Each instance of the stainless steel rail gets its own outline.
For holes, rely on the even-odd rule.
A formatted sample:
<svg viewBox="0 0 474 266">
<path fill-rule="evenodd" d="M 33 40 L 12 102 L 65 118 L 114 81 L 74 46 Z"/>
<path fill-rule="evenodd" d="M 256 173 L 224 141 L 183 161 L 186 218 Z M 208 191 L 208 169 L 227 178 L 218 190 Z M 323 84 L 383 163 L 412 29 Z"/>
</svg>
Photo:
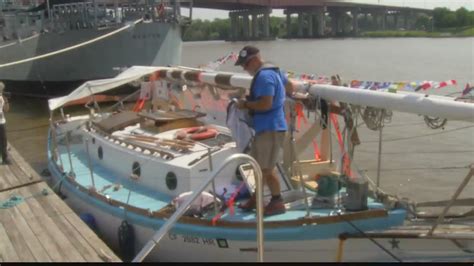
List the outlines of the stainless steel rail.
<svg viewBox="0 0 474 266">
<path fill-rule="evenodd" d="M 200 195 L 227 165 L 232 162 L 238 160 L 248 161 L 252 166 L 255 172 L 257 207 L 257 235 L 258 255 L 257 260 L 263 263 L 263 189 L 262 174 L 261 169 L 255 159 L 248 155 L 244 154 L 234 154 L 225 160 L 220 166 L 216 168 L 214 174 L 209 177 L 174 213 L 168 220 L 153 236 L 135 257 L 132 262 L 142 262 L 146 257 L 155 247 L 163 237 L 175 224 L 178 220 L 185 212 L 196 198 Z"/>
</svg>

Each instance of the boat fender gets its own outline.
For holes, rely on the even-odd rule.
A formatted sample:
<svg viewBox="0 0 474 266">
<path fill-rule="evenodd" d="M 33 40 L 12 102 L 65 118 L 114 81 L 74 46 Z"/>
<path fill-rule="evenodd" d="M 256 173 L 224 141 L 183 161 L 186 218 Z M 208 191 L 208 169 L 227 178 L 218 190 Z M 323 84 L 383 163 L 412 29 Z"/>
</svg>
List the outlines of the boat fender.
<svg viewBox="0 0 474 266">
<path fill-rule="evenodd" d="M 41 176 L 46 177 L 50 177 L 51 175 L 51 171 L 50 173 L 49 169 L 46 168 L 41 171 Z"/>
<path fill-rule="evenodd" d="M 208 211 L 214 208 L 214 196 L 210 193 L 204 191 L 197 197 L 187 210 L 184 215 L 191 217 L 201 217 Z M 193 194 L 193 190 L 188 192 L 185 192 L 176 197 L 172 200 L 171 204 L 176 210 Z M 222 206 L 222 200 L 217 197 L 216 196 L 216 200 L 219 210 Z"/>
<path fill-rule="evenodd" d="M 134 258 L 135 254 L 135 240 L 134 229 L 132 225 L 130 224 L 125 220 L 124 219 L 118 229 L 118 237 L 120 253 L 123 257 L 125 261 L 130 261 Z"/>
<path fill-rule="evenodd" d="M 86 223 L 89 227 L 90 228 L 95 232 L 96 232 L 97 228 L 94 216 L 92 214 L 88 213 L 81 213 L 80 216 L 81 220 Z"/>
<path fill-rule="evenodd" d="M 211 138 L 214 138 L 217 134 L 218 133 L 216 129 L 200 126 L 202 127 L 192 127 L 180 130 L 177 132 L 176 137 L 178 139 L 183 139 L 187 138 L 198 141 L 199 140 L 203 140 Z"/>
</svg>

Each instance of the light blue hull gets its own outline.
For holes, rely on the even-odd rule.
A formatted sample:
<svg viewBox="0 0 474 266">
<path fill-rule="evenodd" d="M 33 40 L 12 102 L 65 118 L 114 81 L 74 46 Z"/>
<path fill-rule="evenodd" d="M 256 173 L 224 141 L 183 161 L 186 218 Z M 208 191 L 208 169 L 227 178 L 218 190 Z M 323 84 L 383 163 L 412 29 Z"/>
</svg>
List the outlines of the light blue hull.
<svg viewBox="0 0 474 266">
<path fill-rule="evenodd" d="M 160 249 L 153 252 L 150 256 L 149 260 L 206 261 L 254 261 L 256 257 L 248 254 L 254 252 L 256 244 L 256 230 L 251 226 L 244 227 L 234 226 L 212 226 L 210 222 L 214 215 L 204 218 L 205 223 L 177 223 L 160 245 Z M 136 229 L 135 239 L 136 253 L 147 242 L 154 232 L 164 224 L 165 220 L 131 212 L 125 212 L 123 208 L 114 206 L 92 196 L 86 191 L 80 189 L 66 179 L 58 166 L 58 162 L 53 161 L 49 152 L 49 168 L 52 174 L 54 183 L 62 182 L 60 192 L 66 196 L 66 202 L 79 214 L 89 213 L 93 215 L 95 219 L 102 237 L 114 248 L 118 249 L 117 231 L 121 221 L 126 220 Z M 316 224 L 276 226 L 266 228 L 264 232 L 265 246 L 269 251 L 281 249 L 286 251 L 271 258 L 279 261 L 333 261 L 335 254 L 326 254 L 328 245 L 337 245 L 340 235 L 346 233 L 357 233 L 356 229 L 347 222 L 341 221 Z M 106 190 L 107 195 L 111 198 L 118 201 L 127 202 L 131 205 L 154 211 L 159 210 L 171 202 L 171 197 L 150 191 L 131 182 L 120 182 L 124 186 L 115 192 L 111 189 Z M 406 214 L 404 210 L 398 209 L 389 212 L 387 217 L 358 219 L 350 221 L 362 231 L 384 229 L 403 224 Z M 92 182 L 86 154 L 79 152 L 72 146 L 72 159 L 74 167 L 75 181 L 85 187 L 91 186 Z M 113 171 L 104 168 L 97 163 L 93 163 L 94 183 L 97 190 L 116 184 L 117 180 Z M 306 210 L 289 210 L 284 214 L 264 218 L 266 222 L 274 223 L 296 221 L 305 216 Z M 236 207 L 234 216 L 228 211 L 219 219 L 229 223 L 236 222 L 248 222 L 255 226 L 255 213 L 242 213 Z M 332 209 L 310 210 L 313 217 L 329 217 L 336 214 L 331 213 Z M 60 155 L 65 168 L 69 165 L 65 147 L 60 147 Z M 384 207 L 378 203 L 369 203 L 371 209 L 379 209 Z M 377 253 L 380 259 L 390 261 L 389 257 Z M 306 255 L 294 257 L 303 250 L 307 250 Z M 172 250 L 176 246 L 180 247 L 179 252 Z M 209 249 L 219 252 L 200 252 Z M 366 258 L 366 255 L 360 255 L 359 259 Z M 133 190 L 129 198 L 129 189 Z M 182 253 L 183 257 L 175 257 Z M 363 240 L 371 246 L 370 242 Z M 172 257 L 169 252 L 174 253 Z"/>
</svg>

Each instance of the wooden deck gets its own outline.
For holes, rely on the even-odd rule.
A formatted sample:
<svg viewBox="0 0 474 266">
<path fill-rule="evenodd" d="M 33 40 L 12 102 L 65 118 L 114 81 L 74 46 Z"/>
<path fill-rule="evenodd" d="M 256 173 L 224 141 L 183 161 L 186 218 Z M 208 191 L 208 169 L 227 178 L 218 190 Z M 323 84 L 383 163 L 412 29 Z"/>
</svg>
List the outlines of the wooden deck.
<svg viewBox="0 0 474 266">
<path fill-rule="evenodd" d="M 117 262 L 121 261 L 85 223 L 61 200 L 32 168 L 25 161 L 11 144 L 9 154 L 12 165 L 0 165 L 0 262 Z M 23 198 L 18 204 L 9 207 L 2 205 L 13 196 L 19 196 Z"/>
</svg>

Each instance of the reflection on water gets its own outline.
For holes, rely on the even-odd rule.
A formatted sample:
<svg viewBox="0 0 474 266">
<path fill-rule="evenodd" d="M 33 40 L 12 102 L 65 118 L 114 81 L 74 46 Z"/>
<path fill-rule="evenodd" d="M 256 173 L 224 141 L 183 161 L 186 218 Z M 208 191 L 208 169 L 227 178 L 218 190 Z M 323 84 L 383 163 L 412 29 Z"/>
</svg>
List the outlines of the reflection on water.
<svg viewBox="0 0 474 266">
<path fill-rule="evenodd" d="M 474 81 L 473 67 L 474 57 L 473 38 L 447 39 L 431 39 L 415 38 L 413 39 L 353 39 L 331 40 L 292 40 L 251 43 L 260 47 L 263 56 L 287 70 L 303 73 L 314 73 L 322 75 L 340 74 L 342 78 L 348 80 L 353 79 L 383 81 L 430 80 L 441 81 L 455 78 L 461 85 L 457 88 L 435 90 L 431 93 L 444 94 L 462 90 L 462 86 L 469 81 Z M 449 121 L 444 129 L 433 130 L 427 127 L 420 116 L 400 113 L 394 113 L 391 123 L 383 129 L 383 165 L 380 182 L 384 190 L 413 198 L 419 201 L 448 199 L 468 172 L 467 166 L 473 162 L 474 154 L 474 129 L 470 123 Z M 46 140 L 49 114 L 46 101 L 37 99 L 15 97 L 11 99 L 11 110 L 7 115 L 8 138 L 34 168 L 39 172 L 46 167 Z M 195 66 L 212 61 L 232 51 L 238 51 L 245 43 L 204 42 L 202 43 L 185 43 L 183 50 L 183 65 Z M 362 144 L 356 148 L 356 166 L 374 179 L 376 175 L 378 142 L 378 132 L 370 131 L 363 125 L 358 128 Z M 470 183 L 461 197 L 470 197 L 474 189 L 474 182 Z M 237 71 L 241 70 L 229 64 L 223 66 L 222 70 Z"/>
</svg>

